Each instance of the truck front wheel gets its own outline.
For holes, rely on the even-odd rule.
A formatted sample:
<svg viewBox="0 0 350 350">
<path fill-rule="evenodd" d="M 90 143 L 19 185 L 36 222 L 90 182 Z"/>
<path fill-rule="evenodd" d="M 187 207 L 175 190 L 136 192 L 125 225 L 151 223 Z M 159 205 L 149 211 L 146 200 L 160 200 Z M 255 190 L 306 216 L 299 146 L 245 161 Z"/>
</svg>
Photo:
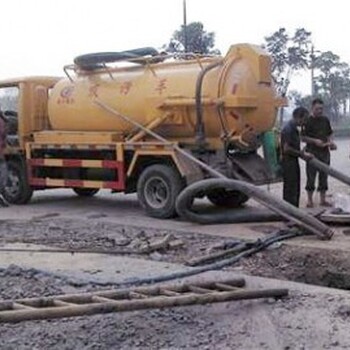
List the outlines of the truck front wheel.
<svg viewBox="0 0 350 350">
<path fill-rule="evenodd" d="M 156 164 L 148 167 L 141 173 L 137 185 L 137 190 L 138 198 L 143 208 L 144 208 L 148 215 L 157 218 L 170 218 L 176 216 L 176 210 L 175 205 L 177 197 L 184 187 L 184 182 L 176 169 L 166 165 Z"/>
<path fill-rule="evenodd" d="M 25 204 L 29 202 L 32 196 L 33 191 L 28 182 L 26 173 L 26 169 L 24 165 L 17 161 L 9 161 L 7 164 L 7 179 L 3 194 L 4 198 L 11 204 Z"/>
</svg>

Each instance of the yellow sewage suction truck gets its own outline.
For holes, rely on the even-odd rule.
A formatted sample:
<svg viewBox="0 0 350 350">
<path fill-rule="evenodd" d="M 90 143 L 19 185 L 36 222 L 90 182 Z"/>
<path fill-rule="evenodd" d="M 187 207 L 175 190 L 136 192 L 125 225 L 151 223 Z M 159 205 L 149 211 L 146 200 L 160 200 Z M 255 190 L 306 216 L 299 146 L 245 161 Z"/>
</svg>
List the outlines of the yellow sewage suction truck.
<svg viewBox="0 0 350 350">
<path fill-rule="evenodd" d="M 266 135 L 274 126 L 278 100 L 275 95 L 270 68 L 270 57 L 260 47 L 247 44 L 231 46 L 225 57 L 207 57 L 189 54 L 173 56 L 159 53 L 150 47 L 121 52 L 89 54 L 77 57 L 72 65 L 64 67 L 67 78 L 35 77 L 8 80 L 0 82 L 0 103 L 4 114 L 8 121 L 8 145 L 6 150 L 9 178 L 4 195 L 10 203 L 23 204 L 29 201 L 34 191 L 52 188 L 70 188 L 80 196 L 92 196 L 102 189 L 109 189 L 114 192 L 137 193 L 140 203 L 149 215 L 160 218 L 167 218 L 176 215 L 175 201 L 178 195 L 187 185 L 209 176 L 207 172 L 175 149 L 181 149 L 230 178 L 242 180 L 255 184 L 263 184 L 276 180 L 274 170 L 276 159 L 266 141 L 272 141 Z M 239 206 L 249 198 L 238 191 L 214 191 L 205 194 L 214 205 L 230 207 Z M 257 152 L 261 145 L 265 146 L 264 159 Z"/>
</svg>

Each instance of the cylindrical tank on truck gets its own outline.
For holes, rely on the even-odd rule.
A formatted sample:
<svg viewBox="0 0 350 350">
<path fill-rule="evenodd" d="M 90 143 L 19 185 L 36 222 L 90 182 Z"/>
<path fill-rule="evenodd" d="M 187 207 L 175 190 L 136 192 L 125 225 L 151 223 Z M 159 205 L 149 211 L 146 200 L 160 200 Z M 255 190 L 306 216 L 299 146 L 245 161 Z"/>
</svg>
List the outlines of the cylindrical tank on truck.
<svg viewBox="0 0 350 350">
<path fill-rule="evenodd" d="M 200 102 L 203 112 L 202 122 L 204 126 L 205 139 L 209 147 L 217 149 L 222 147 L 221 137 L 225 134 L 233 140 L 239 141 L 242 136 L 249 140 L 271 129 L 275 120 L 276 98 L 271 79 L 269 56 L 260 47 L 249 45 L 236 45 L 231 48 L 225 57 L 211 57 L 188 60 L 178 60 L 149 65 L 137 65 L 110 71 L 103 69 L 79 70 L 74 80 L 64 79 L 57 83 L 50 94 L 49 105 L 49 118 L 53 129 L 65 131 L 114 131 L 123 133 L 126 137 L 136 130 L 134 126 L 106 112 L 94 104 L 94 97 L 97 97 L 121 113 L 146 126 L 158 119 L 164 119 L 155 129 L 163 136 L 171 141 L 192 143 L 196 135 L 196 131 L 198 113 L 196 105 L 196 89 L 201 88 Z M 197 79 L 209 65 L 216 66 L 207 71 L 199 88 Z"/>
</svg>

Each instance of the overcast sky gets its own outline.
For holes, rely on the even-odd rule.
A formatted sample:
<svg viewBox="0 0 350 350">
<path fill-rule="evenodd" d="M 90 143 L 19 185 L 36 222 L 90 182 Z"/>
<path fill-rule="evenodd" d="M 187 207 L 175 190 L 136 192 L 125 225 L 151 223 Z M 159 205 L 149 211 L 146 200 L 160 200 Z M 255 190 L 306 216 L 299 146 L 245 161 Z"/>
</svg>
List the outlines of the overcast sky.
<svg viewBox="0 0 350 350">
<path fill-rule="evenodd" d="M 0 67 L 0 79 L 31 75 L 62 75 L 62 66 L 71 63 L 74 57 L 83 53 L 103 51 L 116 51 L 145 46 L 160 47 L 169 40 L 172 34 L 182 24 L 182 0 L 24 0 L 1 0 L 0 5 L 1 18 L 0 22 L 1 44 Z M 316 50 L 331 50 L 338 54 L 345 61 L 350 62 L 350 44 L 348 37 L 350 22 L 350 14 L 344 7 L 346 2 L 342 0 L 333 0 L 327 7 L 314 1 L 300 0 L 285 1 L 277 0 L 245 0 L 241 1 L 227 0 L 187 0 L 187 22 L 198 21 L 203 22 L 206 30 L 216 32 L 216 45 L 224 54 L 231 44 L 243 42 L 261 44 L 265 36 L 270 34 L 280 27 L 285 27 L 291 31 L 301 26 L 312 32 Z M 293 88 L 299 88 L 307 93 L 310 83 L 305 81 L 310 77 L 306 74 L 294 80 Z"/>
</svg>

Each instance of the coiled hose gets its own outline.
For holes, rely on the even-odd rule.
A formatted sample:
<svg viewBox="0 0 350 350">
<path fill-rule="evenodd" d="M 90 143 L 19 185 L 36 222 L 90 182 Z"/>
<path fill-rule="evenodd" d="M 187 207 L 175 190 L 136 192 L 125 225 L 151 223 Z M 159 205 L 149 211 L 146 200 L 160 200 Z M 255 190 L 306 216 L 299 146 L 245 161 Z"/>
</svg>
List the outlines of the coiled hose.
<svg viewBox="0 0 350 350">
<path fill-rule="evenodd" d="M 299 209 L 288 203 L 272 196 L 266 191 L 254 185 L 242 181 L 227 179 L 209 179 L 197 182 L 185 188 L 180 194 L 176 203 L 176 207 L 179 215 L 190 221 L 203 224 L 247 222 L 252 221 L 266 221 L 276 218 L 290 218 L 293 222 L 322 239 L 330 239 L 334 232 L 326 225 L 311 215 L 304 211 Z M 259 202 L 272 211 L 276 215 L 271 215 L 271 212 L 257 211 L 251 211 L 248 213 L 240 212 L 236 209 L 223 213 L 204 214 L 195 212 L 192 208 L 194 199 L 202 194 L 221 189 L 228 191 L 240 191 Z"/>
<path fill-rule="evenodd" d="M 291 215 L 295 218 L 299 219 L 302 227 L 324 239 L 330 239 L 332 235 L 332 230 L 327 226 L 314 217 L 298 209 L 286 202 L 273 197 L 265 191 L 251 184 L 235 180 L 225 179 L 210 179 L 198 182 L 184 189 L 177 199 L 177 210 L 179 214 L 190 221 L 205 224 L 212 224 L 225 223 L 278 221 L 286 217 L 286 213 Z M 201 194 L 218 189 L 223 189 L 227 191 L 237 190 L 242 192 L 260 202 L 266 207 L 272 210 L 260 209 L 254 209 L 254 211 L 245 209 L 237 209 L 229 211 L 211 213 L 205 214 L 196 212 L 192 208 L 194 199 Z M 345 184 L 350 186 L 350 177 L 329 166 L 315 158 L 307 159 L 300 157 L 305 161 L 314 167 L 318 170 L 323 172 Z"/>
</svg>

